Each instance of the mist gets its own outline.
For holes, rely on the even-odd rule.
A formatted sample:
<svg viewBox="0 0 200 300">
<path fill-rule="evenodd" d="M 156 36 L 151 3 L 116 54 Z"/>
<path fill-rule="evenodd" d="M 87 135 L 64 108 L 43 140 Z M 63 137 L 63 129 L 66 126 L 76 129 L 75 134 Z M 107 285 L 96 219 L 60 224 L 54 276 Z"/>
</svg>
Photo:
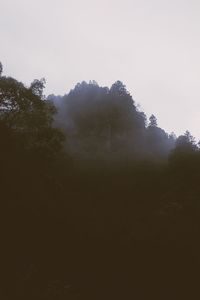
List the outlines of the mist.
<svg viewBox="0 0 200 300">
<path fill-rule="evenodd" d="M 156 118 L 153 114 L 148 121 L 144 112 L 140 111 L 135 102 L 123 83 L 119 81 L 115 82 L 110 88 L 106 87 L 101 87 L 93 80 L 88 83 L 84 82 L 78 84 L 67 94 L 63 96 L 58 96 L 50 95 L 47 99 L 53 102 L 57 109 L 57 113 L 55 116 L 55 125 L 63 131 L 66 137 L 66 147 L 75 160 L 90 163 L 98 162 L 110 164 L 115 163 L 128 164 L 141 161 L 161 162 L 166 163 L 170 152 L 175 147 L 175 135 L 166 133 L 164 130 L 158 127 Z"/>
</svg>

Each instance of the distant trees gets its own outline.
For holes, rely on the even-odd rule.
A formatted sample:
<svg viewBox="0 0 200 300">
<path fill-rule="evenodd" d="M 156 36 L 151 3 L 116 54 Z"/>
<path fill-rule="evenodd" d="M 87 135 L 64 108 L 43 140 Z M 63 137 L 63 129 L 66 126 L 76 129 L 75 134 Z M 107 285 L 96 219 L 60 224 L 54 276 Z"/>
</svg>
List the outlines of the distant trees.
<svg viewBox="0 0 200 300">
<path fill-rule="evenodd" d="M 145 114 L 138 110 L 132 97 L 127 90 L 125 85 L 120 81 L 116 81 L 110 88 L 105 87 L 101 87 L 94 81 L 78 83 L 66 96 L 57 96 L 51 95 L 46 100 L 42 93 L 45 86 L 45 79 L 34 80 L 29 87 L 25 87 L 22 83 L 12 78 L 0 75 L 0 116 L 1 128 L 5 127 L 12 132 L 12 136 L 15 135 L 20 142 L 21 147 L 30 153 L 38 152 L 36 154 L 46 157 L 52 157 L 61 150 L 65 134 L 66 140 L 66 149 L 75 157 L 79 159 L 103 159 L 108 161 L 125 159 L 134 161 L 139 160 L 166 161 L 170 152 L 174 148 L 170 157 L 180 156 L 187 153 L 197 151 L 198 147 L 190 133 L 188 132 L 176 139 L 176 137 L 168 134 L 158 126 L 156 117 L 152 114 L 147 125 Z M 0 63 L 0 74 L 2 74 L 3 67 Z M 63 135 L 59 129 L 62 129 Z"/>
<path fill-rule="evenodd" d="M 58 114 L 55 119 L 57 126 L 63 128 L 68 138 L 68 145 L 71 149 L 73 154 L 77 151 L 78 158 L 85 157 L 90 158 L 100 156 L 110 161 L 114 158 L 118 160 L 158 160 L 156 161 L 166 160 L 169 153 L 174 146 L 174 140 L 162 129 L 157 126 L 157 119 L 153 114 L 149 119 L 149 125 L 146 127 L 146 117 L 144 113 L 138 110 L 131 95 L 127 90 L 124 84 L 120 81 L 115 82 L 110 89 L 106 87 L 99 87 L 97 83 L 90 81 L 90 83 L 83 82 L 76 85 L 74 89 L 67 95 L 63 97 L 50 95 L 49 99 L 53 100 L 58 109 Z"/>
<path fill-rule="evenodd" d="M 157 126 L 157 118 L 152 114 L 149 119 L 149 125 L 146 127 L 146 117 L 144 113 L 138 110 L 131 95 L 127 90 L 124 84 L 120 81 L 115 82 L 110 89 L 106 87 L 101 87 L 94 81 L 78 83 L 68 94 L 62 97 L 52 95 L 45 99 L 43 95 L 43 90 L 45 86 L 45 79 L 34 80 L 29 87 L 25 87 L 22 83 L 12 78 L 0 76 L 0 120 L 17 134 L 24 148 L 39 153 L 44 156 L 53 155 L 61 148 L 64 137 L 57 128 L 63 129 L 66 139 L 66 146 L 69 152 L 79 159 L 101 159 L 110 161 L 115 160 L 166 160 L 169 153 L 174 146 L 174 140 L 169 137 L 166 132 Z M 55 106 L 57 106 L 57 114 Z"/>
</svg>

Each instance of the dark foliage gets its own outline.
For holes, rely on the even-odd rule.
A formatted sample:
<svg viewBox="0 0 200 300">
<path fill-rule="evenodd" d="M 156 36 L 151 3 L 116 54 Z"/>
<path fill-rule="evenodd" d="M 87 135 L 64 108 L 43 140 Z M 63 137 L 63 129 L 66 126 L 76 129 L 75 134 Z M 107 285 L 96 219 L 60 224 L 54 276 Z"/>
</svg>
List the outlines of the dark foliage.
<svg viewBox="0 0 200 300">
<path fill-rule="evenodd" d="M 0 64 L 0 168 L 1 205 L 0 216 L 2 233 L 1 238 L 1 270 L 0 293 L 1 299 L 42 299 L 76 299 L 198 299 L 199 272 L 200 196 L 200 154 L 198 145 L 189 132 L 176 138 L 173 134 L 169 135 L 162 129 L 158 127 L 156 118 L 152 114 L 148 125 L 144 113 L 138 110 L 135 103 L 123 84 L 118 81 L 110 88 L 100 87 L 94 82 L 79 84 L 65 96 L 49 96 L 47 100 L 43 95 L 45 81 L 34 80 L 30 87 L 26 87 L 15 79 L 3 76 Z"/>
</svg>

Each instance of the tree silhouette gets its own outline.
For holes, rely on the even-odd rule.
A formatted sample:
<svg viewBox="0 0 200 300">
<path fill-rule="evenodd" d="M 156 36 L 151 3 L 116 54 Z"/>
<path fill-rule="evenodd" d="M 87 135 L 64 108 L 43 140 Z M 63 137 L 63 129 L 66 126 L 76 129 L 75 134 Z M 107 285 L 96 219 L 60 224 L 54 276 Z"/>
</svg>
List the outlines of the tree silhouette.
<svg viewBox="0 0 200 300">
<path fill-rule="evenodd" d="M 153 127 L 157 127 L 157 121 L 156 117 L 152 114 L 149 119 L 149 126 Z"/>
<path fill-rule="evenodd" d="M 1 62 L 0 63 L 0 77 L 2 75 L 3 71 L 3 66 Z"/>
</svg>

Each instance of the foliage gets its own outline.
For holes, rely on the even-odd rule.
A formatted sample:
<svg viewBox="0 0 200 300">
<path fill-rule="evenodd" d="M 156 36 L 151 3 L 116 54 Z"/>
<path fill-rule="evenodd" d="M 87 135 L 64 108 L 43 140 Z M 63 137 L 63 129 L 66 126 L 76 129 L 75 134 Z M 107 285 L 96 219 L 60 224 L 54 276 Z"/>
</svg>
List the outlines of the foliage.
<svg viewBox="0 0 200 300">
<path fill-rule="evenodd" d="M 21 144 L 25 148 L 33 151 L 37 150 L 42 152 L 46 155 L 52 155 L 62 147 L 61 142 L 62 144 L 63 137 L 59 130 L 52 127 L 53 117 L 56 111 L 55 107 L 49 102 L 44 100 L 42 94 L 44 86 L 44 81 L 35 80 L 32 84 L 30 88 L 26 88 L 22 83 L 12 78 L 4 76 L 0 78 L 0 122 L 12 130 L 18 137 Z"/>
</svg>

